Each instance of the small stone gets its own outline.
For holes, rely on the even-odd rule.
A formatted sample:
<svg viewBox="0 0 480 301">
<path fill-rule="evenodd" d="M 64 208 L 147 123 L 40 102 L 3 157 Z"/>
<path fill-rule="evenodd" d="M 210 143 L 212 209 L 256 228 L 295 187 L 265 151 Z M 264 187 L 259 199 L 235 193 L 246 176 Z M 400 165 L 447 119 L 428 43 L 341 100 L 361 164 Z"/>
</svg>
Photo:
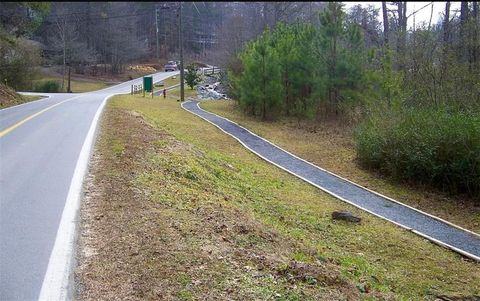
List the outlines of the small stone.
<svg viewBox="0 0 480 301">
<path fill-rule="evenodd" d="M 337 220 L 344 220 L 349 222 L 358 223 L 361 221 L 361 218 L 356 216 L 351 213 L 347 211 L 334 211 L 332 214 L 332 219 Z"/>
</svg>

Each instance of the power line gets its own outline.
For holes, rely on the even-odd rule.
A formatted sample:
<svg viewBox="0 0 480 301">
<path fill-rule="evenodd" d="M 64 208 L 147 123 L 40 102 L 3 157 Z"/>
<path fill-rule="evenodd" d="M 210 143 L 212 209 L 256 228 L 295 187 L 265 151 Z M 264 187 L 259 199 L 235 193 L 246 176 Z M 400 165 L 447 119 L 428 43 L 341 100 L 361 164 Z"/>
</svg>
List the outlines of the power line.
<svg viewBox="0 0 480 301">
<path fill-rule="evenodd" d="M 434 3 L 433 1 L 429 3 L 417 10 L 413 12 L 407 16 L 407 19 L 421 10 L 427 7 L 428 6 L 433 4 Z"/>
<path fill-rule="evenodd" d="M 201 15 L 200 12 L 197 7 L 195 3 L 196 2 L 192 2 L 192 3 L 196 10 L 199 16 Z"/>
</svg>

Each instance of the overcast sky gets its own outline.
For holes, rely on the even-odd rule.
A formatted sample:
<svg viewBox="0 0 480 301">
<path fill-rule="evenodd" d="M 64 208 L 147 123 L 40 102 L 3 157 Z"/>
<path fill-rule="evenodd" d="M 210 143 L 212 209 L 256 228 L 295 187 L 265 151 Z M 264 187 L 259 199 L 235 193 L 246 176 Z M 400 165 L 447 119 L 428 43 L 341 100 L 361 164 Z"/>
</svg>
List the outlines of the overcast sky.
<svg viewBox="0 0 480 301">
<path fill-rule="evenodd" d="M 425 2 L 413 2 L 408 1 L 407 4 L 407 16 L 418 10 L 428 4 L 431 4 L 426 7 L 415 13 L 415 22 L 417 26 L 421 22 L 429 22 L 433 5 L 432 24 L 435 24 L 438 20 L 442 20 L 445 9 L 445 3 L 447 3 L 443 1 Z M 360 4 L 363 6 L 367 6 L 369 4 L 373 5 L 376 8 L 380 8 L 379 20 L 382 21 L 382 12 L 381 10 L 382 2 L 342 2 L 345 4 L 345 8 L 348 9 L 355 5 Z M 461 2 L 451 2 L 450 13 L 450 18 L 452 18 L 457 10 L 459 10 Z M 413 26 L 413 16 L 408 18 L 407 27 L 410 28 Z M 387 7 L 394 8 L 395 6 L 391 5 L 390 6 L 387 1 Z"/>
</svg>

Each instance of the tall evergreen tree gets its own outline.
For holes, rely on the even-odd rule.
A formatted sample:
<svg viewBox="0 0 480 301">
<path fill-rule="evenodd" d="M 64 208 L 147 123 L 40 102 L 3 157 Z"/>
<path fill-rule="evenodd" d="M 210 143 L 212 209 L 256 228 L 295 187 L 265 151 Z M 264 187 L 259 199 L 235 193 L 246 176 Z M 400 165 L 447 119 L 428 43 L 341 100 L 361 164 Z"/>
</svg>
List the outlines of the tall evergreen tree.
<svg viewBox="0 0 480 301">
<path fill-rule="evenodd" d="M 242 55 L 242 60 L 244 64 L 244 71 L 239 81 L 239 85 L 241 90 L 240 99 L 241 104 L 255 115 L 259 115 L 264 119 L 276 117 L 281 108 L 281 98 L 282 94 L 281 75 L 277 51 L 272 47 L 271 42 L 270 33 L 267 29 L 259 39 L 252 43 Z"/>
</svg>

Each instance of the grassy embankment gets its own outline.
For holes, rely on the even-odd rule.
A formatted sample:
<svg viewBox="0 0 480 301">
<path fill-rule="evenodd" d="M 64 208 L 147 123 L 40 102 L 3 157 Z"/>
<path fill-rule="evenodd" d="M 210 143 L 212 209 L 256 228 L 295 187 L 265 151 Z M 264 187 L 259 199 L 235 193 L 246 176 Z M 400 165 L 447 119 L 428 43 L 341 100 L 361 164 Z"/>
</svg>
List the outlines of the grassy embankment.
<svg viewBox="0 0 480 301">
<path fill-rule="evenodd" d="M 438 216 L 480 234 L 480 208 L 474 206 L 474 202 L 461 196 L 455 197 L 446 195 L 427 187 L 401 184 L 377 173 L 370 172 L 360 167 L 356 160 L 355 146 L 353 136 L 352 129 L 343 127 L 336 124 L 322 124 L 311 122 L 300 121 L 285 118 L 275 122 L 261 122 L 253 117 L 247 116 L 237 109 L 235 103 L 230 101 L 204 101 L 201 106 L 205 109 L 230 119 L 248 128 L 261 136 L 307 160 L 319 166 L 368 188 L 376 191 L 412 206 Z"/>
<path fill-rule="evenodd" d="M 177 97 L 171 93 L 167 100 L 137 96 L 116 96 L 107 106 L 93 160 L 93 168 L 86 185 L 87 197 L 83 204 L 80 264 L 76 274 L 81 298 L 92 300 L 108 298 L 190 300 L 207 299 L 264 300 L 433 300 L 438 295 L 480 295 L 480 269 L 479 265 L 387 222 L 367 214 L 332 197 L 260 159 L 218 129 L 180 108 Z M 332 221 L 330 215 L 333 210 L 348 210 L 364 218 L 359 225 Z M 203 107 L 236 116 L 225 103 L 217 102 Z M 338 165 L 348 153 L 342 147 L 336 156 L 327 158 Z M 260 134 L 275 132 L 266 125 L 255 125 Z M 277 134 L 274 141 L 284 136 Z"/>
<path fill-rule="evenodd" d="M 14 98 L 10 98 L 3 100 L 0 101 L 0 109 L 2 109 L 13 106 L 29 102 L 41 99 L 42 98 L 44 97 L 40 96 L 22 95 L 21 95 L 19 94 L 18 96 Z"/>
<path fill-rule="evenodd" d="M 30 96 L 17 94 L 14 90 L 2 84 L 0 84 L 0 109 L 1 109 L 13 106 L 32 101 L 37 100 L 43 98 L 40 96 Z"/>
</svg>

